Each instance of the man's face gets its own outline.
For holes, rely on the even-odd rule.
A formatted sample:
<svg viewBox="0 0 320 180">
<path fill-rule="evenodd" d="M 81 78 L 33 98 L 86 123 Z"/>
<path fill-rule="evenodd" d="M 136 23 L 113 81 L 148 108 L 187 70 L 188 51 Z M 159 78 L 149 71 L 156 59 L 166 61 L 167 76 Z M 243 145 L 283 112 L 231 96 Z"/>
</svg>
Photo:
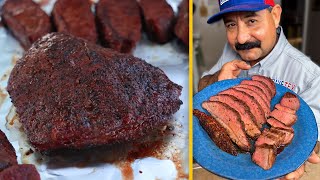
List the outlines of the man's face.
<svg viewBox="0 0 320 180">
<path fill-rule="evenodd" d="M 277 40 L 276 29 L 274 18 L 268 9 L 255 12 L 240 12 L 230 13 L 224 16 L 223 20 L 226 27 L 227 39 L 232 48 L 240 55 L 243 60 L 249 61 L 251 65 L 256 63 L 269 54 L 275 45 Z"/>
</svg>

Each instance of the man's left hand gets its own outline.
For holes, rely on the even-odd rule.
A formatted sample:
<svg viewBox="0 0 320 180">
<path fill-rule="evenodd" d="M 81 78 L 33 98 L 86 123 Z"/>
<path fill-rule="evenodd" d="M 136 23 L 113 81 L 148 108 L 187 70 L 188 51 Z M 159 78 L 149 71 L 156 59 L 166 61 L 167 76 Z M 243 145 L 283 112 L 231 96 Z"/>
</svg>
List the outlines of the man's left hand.
<svg viewBox="0 0 320 180">
<path fill-rule="evenodd" d="M 305 171 L 305 163 L 302 165 L 296 170 L 286 175 L 285 177 L 281 178 L 281 180 L 292 179 L 298 179 L 302 177 Z M 318 155 L 317 155 L 314 150 L 311 155 L 308 159 L 307 161 L 313 164 L 316 164 L 320 163 L 320 159 Z"/>
</svg>

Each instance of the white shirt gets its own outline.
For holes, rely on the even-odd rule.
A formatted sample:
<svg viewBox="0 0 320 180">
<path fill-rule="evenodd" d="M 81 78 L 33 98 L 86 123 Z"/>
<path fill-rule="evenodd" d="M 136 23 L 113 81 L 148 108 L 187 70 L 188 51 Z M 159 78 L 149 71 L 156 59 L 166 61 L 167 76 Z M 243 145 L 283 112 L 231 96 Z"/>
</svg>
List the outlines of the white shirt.
<svg viewBox="0 0 320 180">
<path fill-rule="evenodd" d="M 318 128 L 318 140 L 320 140 L 320 72 L 320 68 L 305 55 L 301 52 L 292 46 L 287 40 L 281 28 L 281 32 L 278 41 L 276 45 L 273 49 L 266 57 L 256 64 L 249 70 L 242 70 L 238 78 L 245 77 L 250 77 L 253 75 L 258 74 L 266 76 L 271 78 L 276 83 L 284 86 L 292 90 L 296 93 L 309 105 L 315 116 L 317 122 Z M 241 59 L 241 57 L 232 49 L 228 43 L 227 43 L 219 60 L 214 67 L 212 67 L 209 71 L 204 73 L 203 76 L 214 73 L 221 69 L 224 64 L 235 59 Z"/>
</svg>

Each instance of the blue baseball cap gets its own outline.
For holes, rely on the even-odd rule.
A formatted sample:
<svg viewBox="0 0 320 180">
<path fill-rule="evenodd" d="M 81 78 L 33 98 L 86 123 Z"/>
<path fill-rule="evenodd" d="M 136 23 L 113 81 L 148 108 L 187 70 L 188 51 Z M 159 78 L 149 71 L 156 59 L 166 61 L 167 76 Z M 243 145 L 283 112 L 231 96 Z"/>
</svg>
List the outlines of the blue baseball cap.
<svg viewBox="0 0 320 180">
<path fill-rule="evenodd" d="M 209 24 L 211 24 L 217 21 L 218 21 L 222 18 L 224 14 L 234 12 L 248 11 L 251 12 L 259 11 L 267 8 L 271 6 L 273 7 L 275 5 L 274 0 L 219 0 L 220 12 L 210 17 L 207 22 Z"/>
</svg>

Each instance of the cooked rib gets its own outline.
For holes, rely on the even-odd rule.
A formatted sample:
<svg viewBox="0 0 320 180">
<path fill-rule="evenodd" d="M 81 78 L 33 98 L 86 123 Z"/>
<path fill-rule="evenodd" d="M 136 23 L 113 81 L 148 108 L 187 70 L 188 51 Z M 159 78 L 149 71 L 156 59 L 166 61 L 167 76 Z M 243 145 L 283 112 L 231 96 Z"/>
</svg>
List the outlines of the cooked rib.
<svg viewBox="0 0 320 180">
<path fill-rule="evenodd" d="M 238 154 L 237 149 L 233 143 L 231 139 L 228 135 L 226 130 L 211 116 L 208 115 L 203 112 L 200 111 L 196 109 L 194 110 L 193 111 L 193 115 L 195 115 L 199 120 L 200 125 L 201 125 L 208 134 L 212 140 L 219 148 L 228 153 L 236 156 Z"/>
</svg>

